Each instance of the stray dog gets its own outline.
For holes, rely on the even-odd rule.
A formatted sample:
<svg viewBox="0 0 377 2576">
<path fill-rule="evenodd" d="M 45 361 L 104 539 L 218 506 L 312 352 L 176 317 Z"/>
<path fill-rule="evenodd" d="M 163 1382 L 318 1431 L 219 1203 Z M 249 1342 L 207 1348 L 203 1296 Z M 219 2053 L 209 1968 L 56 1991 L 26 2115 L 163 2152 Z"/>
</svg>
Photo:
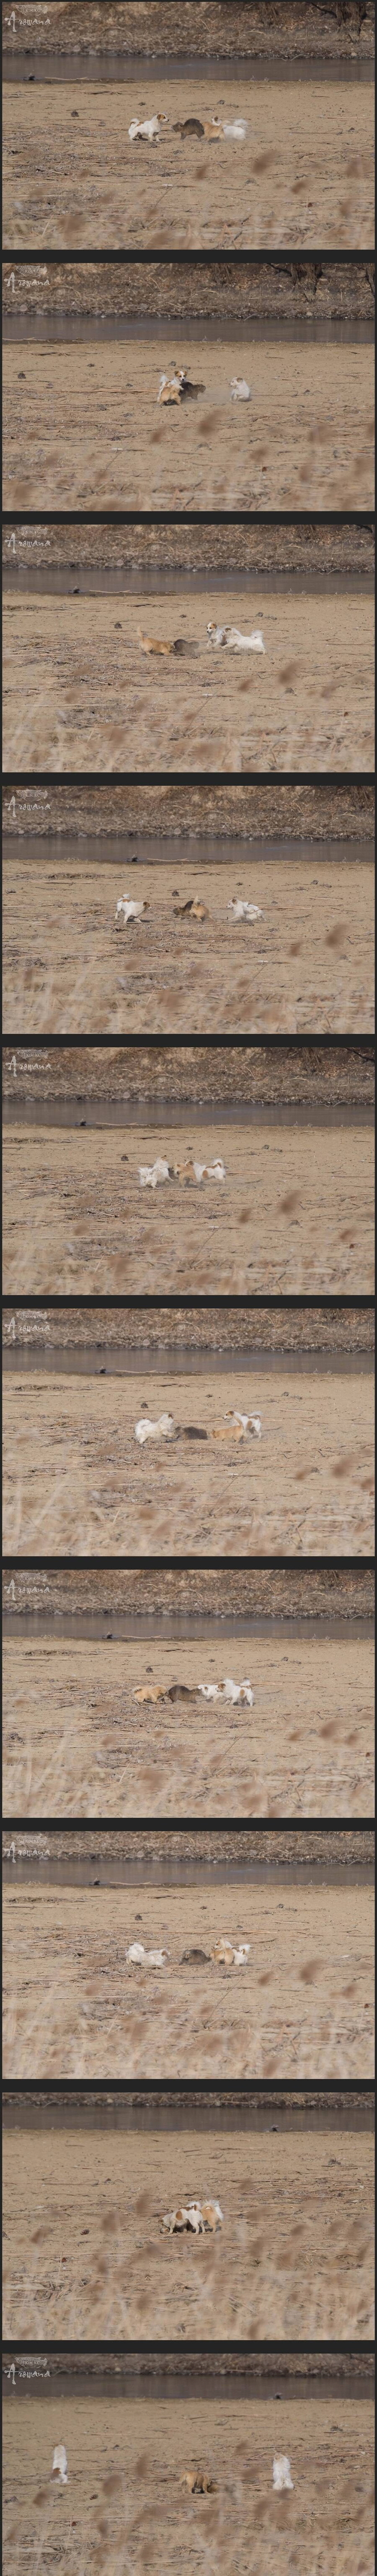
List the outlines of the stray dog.
<svg viewBox="0 0 377 2576">
<path fill-rule="evenodd" d="M 180 2487 L 186 2487 L 193 2494 L 211 2494 L 217 2491 L 216 2482 L 210 2478 L 205 2472 L 197 2471 L 184 2472 L 180 2479 Z"/>
<path fill-rule="evenodd" d="M 168 122 L 167 116 L 159 112 L 141 122 L 134 118 L 128 130 L 129 138 L 133 143 L 136 139 L 146 140 L 153 144 L 157 143 L 160 138 L 159 129 L 162 124 Z"/>
<path fill-rule="evenodd" d="M 173 654 L 176 648 L 174 641 L 164 641 L 156 639 L 144 634 L 139 625 L 137 631 L 137 637 L 140 648 L 145 654 L 159 654 L 165 656 Z"/>
<path fill-rule="evenodd" d="M 235 650 L 252 650 L 265 653 L 265 647 L 262 635 L 259 630 L 253 631 L 250 636 L 243 635 L 241 631 L 235 627 L 220 627 L 211 621 L 207 623 L 208 650 L 212 647 L 217 648 L 225 646 Z"/>
</svg>

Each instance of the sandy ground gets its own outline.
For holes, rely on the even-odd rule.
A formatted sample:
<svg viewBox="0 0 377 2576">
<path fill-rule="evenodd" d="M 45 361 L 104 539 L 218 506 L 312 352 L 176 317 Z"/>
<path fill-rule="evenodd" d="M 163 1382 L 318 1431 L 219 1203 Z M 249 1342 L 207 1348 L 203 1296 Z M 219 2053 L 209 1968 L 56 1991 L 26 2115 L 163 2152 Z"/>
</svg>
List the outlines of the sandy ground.
<svg viewBox="0 0 377 2576">
<path fill-rule="evenodd" d="M 250 595 L 238 592 L 236 575 L 234 591 L 221 591 L 221 578 L 200 595 L 175 594 L 82 596 L 4 592 L 4 761 L 7 768 L 61 771 L 110 770 L 186 772 L 248 770 L 373 770 L 373 598 L 343 591 L 329 597 L 325 584 L 321 595 L 263 593 L 263 577 L 250 579 Z M 245 633 L 262 628 L 266 654 L 208 650 L 207 621 L 237 625 Z M 138 626 L 151 638 L 195 646 L 194 656 L 145 656 L 137 641 Z"/>
<path fill-rule="evenodd" d="M 140 2133 L 59 2129 L 5 2132 L 5 2214 L 4 2332 L 14 2337 L 158 2339 L 325 2338 L 373 2338 L 373 2136 L 335 2128 L 323 2134 L 214 2133 L 209 2119 L 208 2132 Z M 224 2223 L 213 2237 L 168 2236 L 160 2231 L 164 2213 L 194 2197 L 219 2199 Z"/>
<path fill-rule="evenodd" d="M 373 249 L 373 86 L 316 76 L 312 71 L 299 82 L 260 80 L 231 72 L 217 94 L 216 77 L 203 66 L 203 74 L 166 81 L 157 72 L 155 85 L 140 72 L 126 83 L 39 83 L 32 89 L 9 82 L 4 89 L 4 245 L 11 249 L 60 247 L 129 248 L 313 249 Z M 228 122 L 244 116 L 248 128 L 245 140 L 206 141 L 174 133 L 175 122 L 194 116 L 201 119 L 223 114 Z M 128 128 L 133 119 L 157 112 L 169 120 L 157 146 L 129 141 Z"/>
<path fill-rule="evenodd" d="M 36 1366 L 32 1374 L 11 1371 L 4 1383 L 4 1544 L 6 1552 L 80 1556 L 202 1554 L 207 1556 L 257 1555 L 373 1555 L 372 1458 L 373 1384 L 371 1375 L 302 1376 L 279 1371 L 268 1377 L 256 1364 L 235 1375 L 172 1378 L 168 1369 L 152 1379 L 45 1376 Z M 174 1439 L 137 1444 L 134 1431 L 143 1405 L 153 1420 L 170 1411 L 177 1429 L 190 1424 L 207 1430 L 208 1446 Z M 213 1430 L 231 1407 L 261 1415 L 261 1440 L 246 1438 L 241 1444 L 213 1439 Z"/>
<path fill-rule="evenodd" d="M 182 1129 L 146 1119 L 138 1127 L 81 1131 L 77 1128 L 8 1126 L 3 1137 L 4 1293 L 123 1293 L 228 1293 L 374 1293 L 373 1129 L 344 1127 L 241 1127 L 192 1118 Z M 192 1170 L 192 1155 L 208 1168 L 218 1154 L 225 1164 L 225 1180 L 171 1178 L 153 1189 L 141 1186 L 139 1171 L 153 1168 L 156 1156 Z"/>
<path fill-rule="evenodd" d="M 98 2076 L 102 2081 L 117 2078 L 205 2077 L 362 2078 L 373 2077 L 373 1888 L 361 1887 L 351 1869 L 346 1884 L 272 1888 L 269 1880 L 227 1886 L 101 1888 L 26 1884 L 4 1892 L 4 2075 L 9 2079 Z M 183 1965 L 183 1951 L 199 1944 L 209 1951 L 223 1934 L 236 1944 L 249 1941 L 251 1955 L 240 1968 L 210 1964 Z M 126 1965 L 125 1950 L 135 1941 L 166 1950 L 169 1956 L 162 1970 Z"/>
<path fill-rule="evenodd" d="M 192 2398 L 188 2389 L 182 2402 L 124 2399 L 121 2392 L 91 2396 L 76 2386 L 63 2397 L 47 2384 L 20 2392 L 5 2389 L 5 2543 L 9 2576 L 33 2576 L 37 2541 L 39 2576 L 50 2576 L 51 2566 L 68 2565 L 72 2576 L 142 2576 L 147 2568 L 153 2576 L 194 2576 L 199 2568 L 215 2576 L 251 2576 L 269 2576 L 278 2554 L 279 2576 L 327 2576 L 331 2564 L 332 2576 L 373 2576 L 373 2406 L 368 2398 L 351 2405 L 343 2396 L 274 2399 Z M 204 2468 L 217 2484 L 217 2496 L 192 2498 L 178 2483 L 185 2469 Z M 291 2459 L 294 2493 L 273 2496 L 272 2460 L 283 2449 Z M 50 2484 L 53 2449 L 64 2438 L 69 2465 L 69 2485 L 54 2493 Z"/>
<path fill-rule="evenodd" d="M 204 854 L 189 863 L 178 843 L 175 863 L 137 864 L 137 900 L 149 902 L 150 914 L 134 929 L 115 931 L 115 909 L 120 892 L 133 893 L 135 871 L 121 851 L 115 864 L 81 860 L 78 850 L 62 847 L 57 865 L 47 849 L 34 861 L 24 858 L 21 840 L 12 855 L 3 855 L 4 1027 L 10 1031 L 107 1033 L 192 1032 L 374 1032 L 373 933 L 374 883 L 372 865 L 331 854 L 318 873 L 317 858 L 253 858 L 250 848 L 236 844 L 228 865 L 206 865 Z M 263 917 L 250 925 L 236 923 L 227 910 L 228 901 L 238 896 L 260 906 Z M 175 917 L 175 886 L 180 900 L 202 899 L 209 915 L 205 923 Z"/>
<path fill-rule="evenodd" d="M 66 1639 L 6 1638 L 4 1653 L 4 1814 L 57 1816 L 214 1815 L 373 1816 L 373 1639 L 293 1639 L 284 1635 L 240 1640 L 140 1644 Z M 218 1700 L 212 1707 L 196 1694 L 199 1680 L 223 1682 L 228 1671 L 236 1682 L 250 1676 L 255 1708 Z M 164 1688 L 162 1703 L 140 1706 L 135 1698 L 136 1688 Z M 189 1703 L 182 1698 L 170 1703 L 166 1693 L 178 1681 L 193 1694 Z"/>
<path fill-rule="evenodd" d="M 372 347 L 302 344 L 292 336 L 291 345 L 253 341 L 252 323 L 249 340 L 222 343 L 218 324 L 218 346 L 206 342 L 205 330 L 186 346 L 184 322 L 161 325 L 161 336 L 150 342 L 95 342 L 95 323 L 90 343 L 65 341 L 62 317 L 62 345 L 49 343 L 41 321 L 38 342 L 4 346 L 4 468 L 3 505 L 5 509 L 110 507 L 144 509 L 315 509 L 374 509 L 373 406 L 374 360 Z M 177 366 L 187 366 L 190 382 L 202 389 L 181 407 L 156 408 L 160 374 L 169 369 L 172 354 Z M 231 400 L 231 378 L 247 379 L 251 402 Z"/>
</svg>

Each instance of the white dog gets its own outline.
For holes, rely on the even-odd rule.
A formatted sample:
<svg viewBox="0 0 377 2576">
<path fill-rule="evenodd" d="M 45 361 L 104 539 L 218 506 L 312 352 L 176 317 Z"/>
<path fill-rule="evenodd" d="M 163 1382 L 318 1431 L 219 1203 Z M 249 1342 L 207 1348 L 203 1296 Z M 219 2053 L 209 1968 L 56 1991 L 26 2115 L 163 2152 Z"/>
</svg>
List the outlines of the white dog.
<svg viewBox="0 0 377 2576">
<path fill-rule="evenodd" d="M 167 1161 L 162 1158 L 157 1158 L 153 1166 L 149 1167 L 139 1167 L 139 1180 L 140 1186 L 145 1187 L 149 1186 L 154 1190 L 156 1189 L 158 1182 L 164 1182 L 168 1180 L 172 1177 L 172 1172 Z"/>
<path fill-rule="evenodd" d="M 231 399 L 249 400 L 251 398 L 250 389 L 246 379 L 239 379 L 233 378 L 230 385 Z"/>
<path fill-rule="evenodd" d="M 143 1944 L 135 1942 L 126 1952 L 126 1960 L 132 1964 L 136 1964 L 147 1965 L 154 1968 L 161 1968 L 167 1959 L 169 1954 L 161 1950 L 155 1950 L 147 1951 Z"/>
<path fill-rule="evenodd" d="M 280 2492 L 284 2490 L 294 2491 L 294 2487 L 291 2475 L 291 2470 L 289 2458 L 285 2455 L 275 2456 L 273 2462 L 273 2487 L 276 2492 Z"/>
<path fill-rule="evenodd" d="M 154 1422 L 147 1417 L 141 1417 L 135 1427 L 135 1436 L 139 1445 L 143 1445 L 147 1439 L 165 1437 L 169 1438 L 173 1436 L 174 1428 L 173 1416 L 165 1413 Z"/>
<path fill-rule="evenodd" d="M 147 901 L 138 901 L 125 896 L 117 900 L 115 921 L 117 929 L 121 927 L 121 920 L 125 925 L 131 920 L 138 920 L 151 910 Z"/>
<path fill-rule="evenodd" d="M 227 905 L 227 909 L 233 914 L 234 919 L 238 921 L 245 920 L 250 921 L 257 917 L 264 917 L 261 908 L 254 905 L 243 899 L 230 899 Z"/>
<path fill-rule="evenodd" d="M 59 2444 L 55 2446 L 53 2456 L 52 2473 L 52 2477 L 59 2480 L 63 2484 L 68 2483 L 68 2466 L 66 2449 L 64 2444 Z"/>
<path fill-rule="evenodd" d="M 251 650 L 265 653 L 265 646 L 262 634 L 258 629 L 250 635 L 243 635 L 241 631 L 235 627 L 221 627 L 210 621 L 207 625 L 208 649 L 224 646 L 236 650 Z"/>
<path fill-rule="evenodd" d="M 129 136 L 132 143 L 135 139 L 146 139 L 153 145 L 160 140 L 159 129 L 162 124 L 168 122 L 167 116 L 156 112 L 151 118 L 140 121 L 134 118 L 128 130 Z"/>
<path fill-rule="evenodd" d="M 225 1679 L 223 1686 L 223 1696 L 228 1700 L 235 1704 L 241 1699 L 246 1701 L 251 1708 L 254 1704 L 254 1697 L 249 1678 L 237 1685 L 230 1677 Z"/>
</svg>

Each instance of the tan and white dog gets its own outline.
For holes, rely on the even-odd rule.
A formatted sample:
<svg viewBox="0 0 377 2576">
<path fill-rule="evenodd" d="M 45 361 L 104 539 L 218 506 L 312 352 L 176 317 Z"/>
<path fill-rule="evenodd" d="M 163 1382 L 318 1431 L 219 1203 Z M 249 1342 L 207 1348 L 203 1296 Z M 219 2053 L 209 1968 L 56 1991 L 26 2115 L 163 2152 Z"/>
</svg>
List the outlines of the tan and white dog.
<svg viewBox="0 0 377 2576">
<path fill-rule="evenodd" d="M 223 2214 L 218 2201 L 210 2201 L 204 2205 L 196 2201 L 186 2206 L 179 2206 L 171 2212 L 165 2214 L 161 2223 L 163 2229 L 170 2235 L 182 2232 L 191 2232 L 195 2234 L 204 2234 L 207 2230 L 214 2233 L 223 2223 Z"/>
<path fill-rule="evenodd" d="M 136 139 L 146 140 L 154 146 L 160 139 L 160 127 L 168 122 L 166 115 L 158 112 L 151 117 L 141 121 L 134 118 L 128 130 L 129 138 L 133 143 Z"/>
<path fill-rule="evenodd" d="M 172 362 L 173 371 L 170 377 L 164 372 L 160 377 L 160 385 L 157 400 L 159 404 L 167 404 L 171 403 L 180 404 L 187 378 L 187 370 L 176 367 L 176 362 Z"/>
</svg>

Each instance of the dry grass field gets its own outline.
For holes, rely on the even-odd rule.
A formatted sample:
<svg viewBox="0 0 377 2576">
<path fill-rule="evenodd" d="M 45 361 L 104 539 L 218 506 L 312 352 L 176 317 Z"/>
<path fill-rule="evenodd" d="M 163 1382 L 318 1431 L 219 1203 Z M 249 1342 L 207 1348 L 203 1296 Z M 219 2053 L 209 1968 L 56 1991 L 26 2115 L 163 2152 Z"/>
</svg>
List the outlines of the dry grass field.
<svg viewBox="0 0 377 2576">
<path fill-rule="evenodd" d="M 86 595 L 6 589 L 4 596 L 4 764 L 9 770 L 159 772 L 348 771 L 373 771 L 373 596 L 343 584 L 329 595 L 325 580 L 320 594 L 300 591 L 264 593 L 263 574 L 250 576 L 250 593 L 238 590 L 236 572 L 233 591 L 221 589 L 221 574 L 198 595 L 171 591 L 124 595 Z M 262 629 L 266 652 L 247 655 L 208 648 L 207 621 L 237 625 L 243 633 Z M 143 635 L 184 646 L 183 654 L 145 655 L 137 640 L 139 625 Z"/>
<path fill-rule="evenodd" d="M 373 1637 L 294 1637 L 280 1629 L 280 1635 L 190 1644 L 178 1637 L 175 1642 L 87 1639 L 59 1634 L 60 1620 L 54 1637 L 5 1636 L 3 1669 L 3 1802 L 5 1815 L 74 1817 L 197 1816 L 373 1816 Z M 207 1703 L 198 1691 L 199 1680 L 222 1683 L 228 1671 L 236 1682 L 250 1675 L 255 1704 Z M 160 1702 L 139 1703 L 137 1690 L 164 1691 Z M 177 1693 L 172 1704 L 167 1696 L 173 1686 Z M 179 1683 L 191 1699 L 180 1696 Z"/>
<path fill-rule="evenodd" d="M 169 1556 L 178 1552 L 208 1556 L 331 1555 L 368 1557 L 373 1554 L 373 1380 L 370 1373 L 294 1373 L 279 1367 L 270 1376 L 257 1361 L 251 1366 L 246 1354 L 244 1371 L 225 1372 L 216 1380 L 209 1369 L 189 1379 L 165 1369 L 150 1379 L 140 1371 L 131 1377 L 70 1376 L 65 1370 L 47 1376 L 36 1361 L 27 1376 L 18 1366 L 6 1374 L 4 1388 L 4 1548 L 10 1554 Z M 213 1437 L 227 1411 L 235 1408 L 261 1417 L 261 1439 L 232 1440 Z M 176 1437 L 137 1444 L 134 1429 L 143 1409 L 153 1420 L 172 1412 Z M 206 1444 L 184 1436 L 191 1426 L 207 1433 Z"/>
<path fill-rule="evenodd" d="M 187 1123 L 177 1128 L 155 1111 L 137 1126 L 128 1126 L 125 1106 L 123 1127 L 114 1130 L 106 1124 L 83 1134 L 78 1126 L 6 1124 L 3 1141 L 3 1288 L 10 1295 L 131 1292 L 136 1294 L 205 1293 L 374 1293 L 373 1130 L 357 1121 L 326 1127 L 317 1122 L 292 1125 L 229 1125 L 219 1116 L 211 1122 L 189 1108 Z M 153 1169 L 156 1156 L 167 1162 L 172 1176 L 153 1189 L 140 1183 L 140 1171 Z M 225 1179 L 205 1177 L 217 1156 L 225 1166 Z M 193 1156 L 205 1169 L 201 1182 L 194 1178 Z"/>
<path fill-rule="evenodd" d="M 162 2576 L 197 2576 L 266 2576 L 278 2559 L 279 2576 L 330 2576 L 366 2576 L 373 2576 L 373 2403 L 367 2396 L 353 2403 L 343 2394 L 295 2396 L 289 2386 L 283 2398 L 225 2395 L 206 2399 L 206 2386 L 193 2398 L 188 2384 L 180 2401 L 162 2394 L 134 2400 L 117 2385 L 99 2394 L 70 2380 L 64 2393 L 50 2382 L 5 2389 L 5 2545 L 8 2576 L 50 2576 L 52 2567 L 68 2566 L 73 2576 Z M 294 2493 L 272 2494 L 272 2460 L 283 2448 L 291 2459 Z M 204 2468 L 218 2490 L 211 2496 L 192 2496 L 179 2484 L 185 2470 Z M 54 2445 L 65 2439 L 70 2482 L 58 2491 L 50 2485 Z"/>
<path fill-rule="evenodd" d="M 10 2080 L 96 2077 L 105 2082 L 117 2078 L 247 2078 L 373 2078 L 373 1884 L 364 1886 L 351 1866 L 336 1887 L 320 1873 L 302 1887 L 272 1883 L 271 1871 L 262 1880 L 215 1886 L 209 1878 L 194 1886 L 144 1885 L 141 1868 L 139 1886 L 73 1885 L 63 1881 L 15 1881 L 9 1864 L 4 1894 L 4 2076 Z M 235 1944 L 249 1942 L 249 1956 L 240 1967 L 216 1965 L 208 1954 L 223 1934 Z M 127 1963 L 126 1950 L 136 1941 L 168 1952 L 162 1969 Z M 183 1953 L 198 1945 L 205 1948 L 206 1963 L 185 1964 Z"/>
<path fill-rule="evenodd" d="M 198 323 L 197 339 L 185 341 L 185 324 L 168 321 L 147 341 L 117 339 L 117 331 L 104 343 L 93 319 L 91 338 L 71 340 L 69 321 L 60 320 L 61 341 L 49 339 L 47 288 L 45 321 L 41 316 L 35 341 L 20 340 L 4 346 L 4 462 L 3 505 L 6 510 L 115 508 L 140 510 L 305 509 L 374 510 L 373 427 L 374 347 L 360 344 L 356 327 L 354 345 L 339 346 L 336 336 L 325 346 L 293 332 L 290 341 L 254 337 L 221 340 L 221 321 L 215 346 Z M 177 366 L 185 366 L 197 397 L 178 406 L 157 407 L 160 372 L 169 372 L 172 354 Z M 251 402 L 231 398 L 231 378 L 247 379 Z"/>
<path fill-rule="evenodd" d="M 125 2132 L 102 2124 L 81 2128 L 79 2108 L 73 2128 L 56 2119 L 53 2128 L 4 2129 L 4 2334 L 28 2339 L 192 2339 L 363 2339 L 373 2337 L 373 2135 L 337 2127 L 325 2131 L 271 2133 L 267 2120 L 263 2132 L 221 2131 L 208 2113 L 208 2129 L 197 2134 L 189 2124 L 178 2131 Z M 160 2227 L 164 2213 L 194 2197 L 219 2199 L 224 2221 L 214 2236 L 167 2236 Z"/>
<path fill-rule="evenodd" d="M 4 248 L 44 252 L 49 248 L 214 249 L 370 250 L 374 239 L 373 162 L 373 78 L 345 80 L 307 66 L 302 77 L 272 79 L 268 67 L 256 81 L 253 69 L 209 71 L 205 61 L 201 72 L 166 79 L 157 68 L 155 81 L 133 66 L 128 80 L 44 80 L 33 85 L 9 80 L 4 89 Z M 229 122 L 243 117 L 247 123 L 246 139 L 214 140 L 174 132 L 178 120 L 222 118 Z M 130 123 L 157 112 L 168 120 L 157 145 L 129 140 Z"/>
<path fill-rule="evenodd" d="M 273 859 L 237 842 L 219 865 L 207 864 L 205 842 L 189 860 L 178 841 L 175 858 L 139 861 L 135 897 L 151 907 L 142 921 L 116 932 L 114 915 L 120 893 L 133 893 L 136 873 L 120 841 L 118 859 L 86 858 L 74 835 L 51 854 L 47 843 L 31 859 L 21 841 L 3 851 L 4 1028 L 21 1032 L 180 1033 L 189 1028 L 195 1033 L 321 1032 L 374 1033 L 373 958 L 374 873 L 370 858 L 339 856 L 334 844 L 324 861 L 318 851 Z M 259 906 L 262 917 L 251 923 L 237 922 L 227 909 L 229 901 L 240 898 Z M 175 906 L 193 900 L 203 902 L 208 916 L 202 923 L 187 913 L 180 921 Z"/>
</svg>

